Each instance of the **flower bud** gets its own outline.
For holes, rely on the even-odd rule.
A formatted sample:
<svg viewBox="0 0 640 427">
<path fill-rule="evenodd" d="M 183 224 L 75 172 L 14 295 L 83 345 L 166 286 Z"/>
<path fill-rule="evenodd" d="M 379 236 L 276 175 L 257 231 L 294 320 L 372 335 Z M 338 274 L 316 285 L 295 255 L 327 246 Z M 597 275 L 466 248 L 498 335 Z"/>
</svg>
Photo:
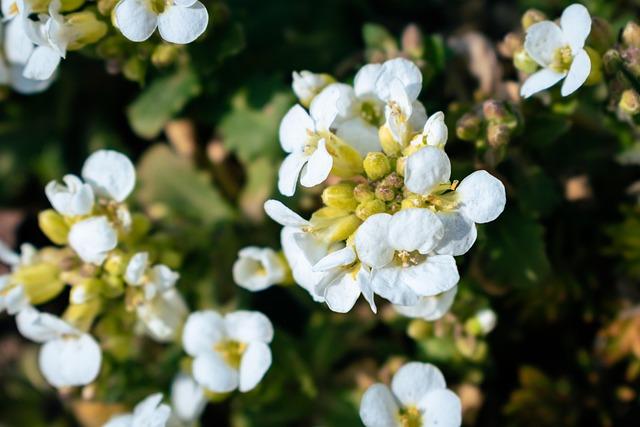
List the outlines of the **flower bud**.
<svg viewBox="0 0 640 427">
<path fill-rule="evenodd" d="M 487 131 L 487 140 L 490 146 L 494 148 L 497 148 L 507 144 L 509 141 L 511 132 L 509 128 L 503 124 L 493 123 L 488 126 Z"/>
<path fill-rule="evenodd" d="M 333 77 L 327 74 L 319 74 L 304 70 L 302 71 L 292 73 L 292 88 L 294 92 L 303 106 L 308 107 L 317 94 L 321 92 L 325 87 L 336 81 Z"/>
<path fill-rule="evenodd" d="M 546 20 L 546 15 L 542 12 L 536 9 L 528 9 L 523 15 L 521 19 L 521 24 L 524 30 L 526 30 L 532 25 L 539 22 Z"/>
<path fill-rule="evenodd" d="M 419 58 L 423 56 L 424 50 L 424 46 L 422 34 L 418 26 L 414 24 L 409 24 L 404 30 L 402 35 L 401 40 L 402 51 L 411 56 L 415 58 Z"/>
<path fill-rule="evenodd" d="M 418 208 L 426 207 L 424 202 L 420 196 L 415 194 L 411 194 L 402 200 L 401 205 L 401 209 Z"/>
<path fill-rule="evenodd" d="M 90 300 L 98 297 L 102 291 L 104 284 L 100 279 L 96 278 L 90 278 L 82 280 L 82 282 L 72 287 L 70 293 L 70 297 L 69 299 L 71 304 L 83 304 Z"/>
<path fill-rule="evenodd" d="M 396 198 L 395 197 L 396 195 L 394 190 L 390 187 L 385 186 L 381 185 L 378 185 L 375 191 L 375 194 L 376 198 L 385 202 L 391 201 Z"/>
<path fill-rule="evenodd" d="M 610 75 L 615 73 L 619 69 L 623 62 L 620 53 L 614 49 L 610 49 L 603 55 L 602 60 L 604 67 L 606 73 Z"/>
<path fill-rule="evenodd" d="M 322 194 L 322 200 L 325 205 L 351 211 L 355 210 L 359 202 L 354 197 L 354 192 L 355 184 L 350 182 L 343 182 L 338 184 L 329 186 L 330 187 L 325 188 Z"/>
<path fill-rule="evenodd" d="M 472 141 L 477 139 L 479 135 L 480 131 L 481 124 L 481 120 L 476 114 L 472 113 L 466 113 L 459 119 L 456 125 L 456 133 L 459 138 L 465 141 Z"/>
<path fill-rule="evenodd" d="M 22 284 L 31 304 L 36 305 L 46 302 L 54 298 L 61 293 L 65 286 L 64 282 L 60 278 L 60 271 L 58 267 L 49 263 L 41 263 L 33 265 L 22 266 L 14 273 L 11 278 L 13 282 Z"/>
<path fill-rule="evenodd" d="M 93 299 L 83 304 L 70 304 L 65 311 L 63 315 L 63 319 L 74 326 L 78 329 L 85 332 L 89 330 L 94 320 L 99 313 L 102 307 L 101 299 Z"/>
<path fill-rule="evenodd" d="M 85 0 L 61 0 L 60 7 L 60 11 L 62 12 L 66 12 L 79 9 L 85 2 Z"/>
<path fill-rule="evenodd" d="M 591 32 L 589 38 L 589 45 L 601 54 L 602 54 L 614 44 L 614 36 L 609 22 L 599 17 L 593 16 L 592 21 Z"/>
<path fill-rule="evenodd" d="M 433 330 L 432 325 L 428 322 L 424 320 L 420 319 L 413 319 L 409 324 L 407 328 L 407 335 L 415 340 L 421 340 L 426 338 L 430 336 Z"/>
<path fill-rule="evenodd" d="M 103 283 L 102 292 L 105 297 L 110 298 L 114 298 L 118 297 L 123 294 L 124 290 L 124 282 L 121 276 L 108 274 L 102 276 Z"/>
<path fill-rule="evenodd" d="M 529 55 L 523 48 L 514 54 L 513 59 L 513 63 L 516 69 L 517 69 L 528 74 L 535 72 L 538 67 L 538 65 Z"/>
<path fill-rule="evenodd" d="M 621 37 L 623 42 L 626 46 L 632 47 L 636 47 L 640 48 L 640 26 L 633 21 L 629 21 L 623 29 Z"/>
<path fill-rule="evenodd" d="M 599 53 L 594 49 L 587 46 L 585 49 L 589 57 L 591 62 L 591 66 L 590 73 L 585 83 L 587 85 L 594 85 L 599 83 L 603 80 L 602 63 L 602 59 Z"/>
<path fill-rule="evenodd" d="M 407 157 L 403 156 L 404 157 L 399 157 L 396 161 L 396 173 L 400 176 L 404 176 L 405 165 Z"/>
<path fill-rule="evenodd" d="M 158 68 L 165 67 L 171 65 L 176 59 L 178 55 L 180 49 L 178 45 L 172 44 L 168 44 L 164 43 L 156 46 L 152 53 L 151 58 L 151 62 Z"/>
<path fill-rule="evenodd" d="M 637 115 L 640 111 L 640 96 L 636 90 L 632 89 L 628 89 L 623 92 L 620 100 L 618 105 L 621 111 L 630 115 Z"/>
<path fill-rule="evenodd" d="M 379 130 L 379 137 L 382 148 L 385 154 L 389 156 L 395 157 L 401 152 L 402 148 L 400 144 L 396 142 L 388 126 L 389 125 L 384 124 Z"/>
<path fill-rule="evenodd" d="M 352 147 L 333 135 L 328 138 L 327 149 L 333 158 L 333 166 L 331 172 L 335 175 L 342 178 L 349 178 L 362 173 L 363 171 L 362 165 L 363 161 L 359 153 Z"/>
<path fill-rule="evenodd" d="M 355 212 L 356 216 L 360 219 L 364 221 L 370 216 L 378 213 L 382 213 L 386 211 L 386 206 L 384 202 L 377 199 L 375 199 L 370 201 L 359 204 Z"/>
<path fill-rule="evenodd" d="M 484 118 L 490 121 L 500 122 L 506 119 L 508 114 L 504 106 L 504 104 L 499 101 L 495 100 L 488 100 L 483 103 L 482 107 Z"/>
<path fill-rule="evenodd" d="M 106 24 L 98 19 L 92 11 L 84 11 L 72 13 L 65 15 L 65 28 L 74 35 L 67 47 L 68 50 L 77 50 L 94 43 L 104 37 L 108 29 Z"/>
<path fill-rule="evenodd" d="M 640 48 L 634 47 L 628 47 L 622 54 L 622 59 L 624 60 L 624 64 L 627 70 L 628 70 L 636 77 L 640 77 Z"/>
<path fill-rule="evenodd" d="M 404 181 L 396 172 L 392 172 L 381 181 L 380 184 L 389 187 L 393 188 L 398 189 L 402 188 L 404 185 Z"/>
<path fill-rule="evenodd" d="M 325 241 L 330 243 L 343 241 L 353 234 L 361 224 L 361 220 L 357 216 L 352 214 L 336 220 L 328 227 L 320 233 Z"/>
<path fill-rule="evenodd" d="M 365 172 L 370 180 L 377 180 L 383 178 L 391 172 L 391 166 L 388 157 L 384 153 L 378 152 L 371 152 L 367 154 L 364 160 L 363 165 Z"/>
<path fill-rule="evenodd" d="M 60 245 L 66 244 L 69 231 L 69 226 L 61 215 L 53 209 L 47 209 L 47 210 L 40 212 L 38 216 L 38 223 L 41 230 L 53 243 Z"/>
<path fill-rule="evenodd" d="M 353 195 L 356 201 L 360 203 L 366 202 L 374 199 L 375 195 L 373 191 L 368 184 L 362 183 L 354 187 Z"/>
</svg>

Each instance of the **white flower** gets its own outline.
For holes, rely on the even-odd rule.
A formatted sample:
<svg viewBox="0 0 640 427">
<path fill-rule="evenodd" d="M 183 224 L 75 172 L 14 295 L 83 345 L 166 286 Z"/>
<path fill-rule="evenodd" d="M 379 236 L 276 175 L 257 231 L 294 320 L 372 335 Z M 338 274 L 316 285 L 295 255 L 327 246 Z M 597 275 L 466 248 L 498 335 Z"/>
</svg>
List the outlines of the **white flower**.
<svg viewBox="0 0 640 427">
<path fill-rule="evenodd" d="M 181 373 L 176 376 L 172 384 L 171 389 L 172 414 L 176 416 L 180 421 L 190 423 L 196 421 L 201 415 L 206 405 L 207 400 L 204 394 L 204 390 L 191 376 Z"/>
<path fill-rule="evenodd" d="M 258 291 L 263 290 L 275 284 L 280 283 L 285 279 L 287 272 L 283 261 L 273 249 L 269 248 L 261 248 L 252 246 L 241 249 L 238 254 L 238 258 L 234 264 L 232 270 L 234 281 L 240 286 L 251 291 Z"/>
<path fill-rule="evenodd" d="M 22 335 L 31 340 L 43 344 L 40 350 L 39 359 L 39 365 L 43 375 L 50 384 L 58 388 L 62 387 L 86 385 L 94 381 L 99 372 L 102 358 L 100 347 L 91 335 L 80 331 L 56 316 L 46 313 L 42 313 L 30 307 L 20 311 L 16 317 L 16 321 L 18 329 Z"/>
<path fill-rule="evenodd" d="M 45 188 L 45 193 L 54 209 L 63 215 L 72 216 L 89 214 L 93 208 L 94 198 L 92 187 L 88 184 L 84 183 L 75 175 L 67 175 L 63 177 L 64 186 L 55 181 L 49 182 Z"/>
<path fill-rule="evenodd" d="M 304 70 L 302 71 L 292 73 L 292 88 L 302 105 L 308 106 L 316 95 L 327 85 L 334 79 L 326 74 L 319 74 Z"/>
<path fill-rule="evenodd" d="M 150 337 L 159 342 L 170 342 L 178 337 L 180 330 L 189 311 L 187 306 L 181 294 L 175 289 L 172 289 L 156 294 L 153 298 L 144 300 L 136 306 L 136 313 L 139 320 L 141 321 L 145 331 Z"/>
<path fill-rule="evenodd" d="M 127 156 L 115 151 L 109 150 L 98 150 L 91 155 L 85 162 L 82 169 L 82 176 L 85 181 L 92 186 L 95 196 L 104 197 L 115 200 L 117 202 L 122 202 L 127 198 L 134 188 L 136 180 L 135 168 Z"/>
<path fill-rule="evenodd" d="M 0 275 L 0 313 L 7 311 L 10 315 L 14 315 L 29 306 L 29 299 L 27 294 L 23 285 L 18 283 L 12 283 L 10 274 Z M 32 245 L 26 243 L 21 245 L 20 254 L 16 253 L 0 241 L 0 262 L 10 267 L 12 271 L 16 271 L 20 266 L 32 265 L 36 261 L 37 251 Z"/>
<path fill-rule="evenodd" d="M 133 414 L 118 415 L 111 418 L 103 427 L 162 427 L 166 426 L 172 411 L 169 406 L 161 403 L 163 397 L 161 393 L 157 393 L 149 396 L 135 406 Z"/>
<path fill-rule="evenodd" d="M 441 318 L 449 311 L 454 301 L 458 287 L 454 286 L 453 288 L 440 294 L 433 296 L 421 297 L 416 305 L 409 306 L 393 305 L 394 309 L 399 313 L 405 316 L 413 318 L 418 318 L 429 321 L 433 321 Z"/>
<path fill-rule="evenodd" d="M 204 33 L 207 27 L 209 19 L 207 10 L 203 4 L 196 0 L 120 0 L 114 9 L 115 23 L 125 37 L 135 42 L 145 41 L 158 29 L 161 37 L 168 42 L 179 44 L 191 43 Z"/>
<path fill-rule="evenodd" d="M 444 235 L 444 226 L 436 214 L 427 209 L 419 208 L 407 208 L 393 215 L 383 213 L 370 216 L 357 230 L 355 238 L 356 249 L 360 261 L 372 268 L 371 283 L 374 292 L 395 304 L 407 306 L 417 305 L 421 296 L 433 296 L 449 290 L 457 284 L 459 277 L 454 258 L 449 255 L 436 255 L 432 253 Z"/>
<path fill-rule="evenodd" d="M 435 427 L 459 427 L 461 423 L 461 403 L 456 394 L 447 389 L 445 379 L 438 368 L 430 364 L 415 362 L 409 362 L 399 369 L 392 379 L 391 388 L 381 383 L 375 384 L 368 388 L 362 398 L 360 409 L 360 416 L 365 427 L 401 427 L 412 426 Z"/>
<path fill-rule="evenodd" d="M 144 286 L 145 299 L 150 300 L 157 295 L 172 289 L 179 278 L 179 273 L 175 272 L 165 265 L 161 264 L 157 264 L 152 267 L 149 266 L 149 256 L 147 252 L 138 252 L 130 260 L 125 271 L 124 279 L 126 283 L 132 286 Z"/>
<path fill-rule="evenodd" d="M 104 262 L 109 252 L 117 247 L 117 233 L 105 216 L 100 216 L 90 218 L 76 223 L 72 226 L 68 235 L 68 240 L 71 247 L 84 262 L 100 265 Z"/>
<path fill-rule="evenodd" d="M 560 26 L 551 21 L 544 21 L 531 25 L 527 30 L 524 47 L 529 56 L 543 68 L 531 75 L 525 82 L 521 88 L 521 94 L 525 98 L 552 86 L 564 78 L 561 90 L 562 96 L 568 96 L 585 83 L 591 71 L 591 63 L 588 53 L 584 48 L 585 42 L 591 31 L 591 18 L 587 9 L 582 4 L 573 4 L 565 9 L 560 20 Z"/>
<path fill-rule="evenodd" d="M 294 195 L 299 176 L 301 185 L 308 187 L 312 187 L 321 183 L 328 177 L 333 165 L 333 159 L 326 147 L 326 137 L 330 137 L 329 128 L 335 116 L 329 114 L 322 108 L 318 108 L 318 97 L 311 104 L 311 115 L 300 105 L 293 106 L 282 119 L 279 130 L 279 135 L 281 146 L 288 154 L 280 167 L 278 183 L 278 189 L 283 195 L 290 196 Z"/>
<path fill-rule="evenodd" d="M 422 133 L 417 135 L 412 139 L 411 144 L 421 146 L 425 145 L 443 149 L 448 139 L 448 129 L 444 120 L 444 113 L 438 111 L 429 117 L 424 126 Z"/>
<path fill-rule="evenodd" d="M 272 363 L 271 351 L 268 345 L 273 337 L 273 327 L 268 318 L 262 313 L 247 311 L 238 311 L 227 314 L 223 317 L 215 311 L 207 310 L 192 313 L 187 320 L 183 332 L 183 345 L 187 353 L 194 358 L 193 365 L 193 375 L 195 380 L 206 389 L 218 393 L 230 392 L 237 388 L 242 392 L 250 391 L 258 384 Z"/>
<path fill-rule="evenodd" d="M 474 317 L 481 329 L 483 334 L 487 334 L 491 332 L 495 327 L 497 323 L 497 317 L 494 311 L 490 309 L 482 309 L 476 313 Z"/>
</svg>

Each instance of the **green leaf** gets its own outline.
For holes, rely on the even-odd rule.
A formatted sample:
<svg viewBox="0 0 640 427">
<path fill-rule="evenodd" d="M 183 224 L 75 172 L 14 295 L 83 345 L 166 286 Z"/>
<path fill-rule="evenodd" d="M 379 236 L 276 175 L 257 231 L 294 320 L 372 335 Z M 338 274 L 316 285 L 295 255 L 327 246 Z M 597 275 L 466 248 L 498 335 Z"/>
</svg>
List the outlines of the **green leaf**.
<svg viewBox="0 0 640 427">
<path fill-rule="evenodd" d="M 362 33 L 365 45 L 369 49 L 379 49 L 388 52 L 395 52 L 399 49 L 395 38 L 383 26 L 372 23 L 367 23 L 363 25 Z"/>
<path fill-rule="evenodd" d="M 264 217 L 263 203 L 267 200 L 272 193 L 275 185 L 277 170 L 277 165 L 270 159 L 265 156 L 249 163 L 246 168 L 247 182 L 240 195 L 240 199 L 239 204 L 246 215 L 251 218 L 258 220 Z"/>
<path fill-rule="evenodd" d="M 189 161 L 178 156 L 165 145 L 158 144 L 151 147 L 143 156 L 138 165 L 139 188 L 137 195 L 140 202 L 147 207 L 158 207 L 171 213 L 200 223 L 205 226 L 211 226 L 221 221 L 232 219 L 234 214 L 233 210 L 217 191 L 207 177 L 197 171 Z"/>
<path fill-rule="evenodd" d="M 195 72 L 189 68 L 182 68 L 172 75 L 156 79 L 143 92 L 127 109 L 127 115 L 131 126 L 135 133 L 144 138 L 149 139 L 157 137 L 162 130 L 167 121 L 171 119 L 176 113 L 180 112 L 189 101 L 200 94 L 202 88 Z"/>
</svg>

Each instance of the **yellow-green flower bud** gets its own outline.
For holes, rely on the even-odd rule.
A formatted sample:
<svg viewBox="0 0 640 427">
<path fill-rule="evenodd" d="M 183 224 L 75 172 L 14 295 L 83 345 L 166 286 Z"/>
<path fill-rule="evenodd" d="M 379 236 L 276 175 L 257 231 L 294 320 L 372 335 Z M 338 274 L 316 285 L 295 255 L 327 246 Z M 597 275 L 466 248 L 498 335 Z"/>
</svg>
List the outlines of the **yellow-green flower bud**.
<svg viewBox="0 0 640 427">
<path fill-rule="evenodd" d="M 82 281 L 82 282 L 72 287 L 70 293 L 70 300 L 71 304 L 83 304 L 90 300 L 98 297 L 102 291 L 105 285 L 104 282 L 97 278 L 89 278 Z"/>
<path fill-rule="evenodd" d="M 521 24 L 524 30 L 526 30 L 532 25 L 539 22 L 546 20 L 546 15 L 542 12 L 536 9 L 528 9 L 523 15 L 521 19 Z"/>
<path fill-rule="evenodd" d="M 156 46 L 152 53 L 151 57 L 151 61 L 157 68 L 165 67 L 172 64 L 176 59 L 180 50 L 179 45 L 163 43 Z"/>
<path fill-rule="evenodd" d="M 420 208 L 425 207 L 425 203 L 424 202 L 420 196 L 415 194 L 411 194 L 401 201 L 401 209 L 416 208 Z"/>
<path fill-rule="evenodd" d="M 125 63 L 122 69 L 123 75 L 129 80 L 142 83 L 144 80 L 146 69 L 146 65 L 144 61 L 136 56 L 131 56 Z"/>
<path fill-rule="evenodd" d="M 397 142 L 395 140 L 388 126 L 385 124 L 380 128 L 378 133 L 381 145 L 384 152 L 386 155 L 395 157 L 399 155 L 403 147 Z"/>
<path fill-rule="evenodd" d="M 394 189 L 390 187 L 382 185 L 378 185 L 375 191 L 375 195 L 377 199 L 387 202 L 394 200 L 396 196 Z"/>
<path fill-rule="evenodd" d="M 472 113 L 466 113 L 457 121 L 456 128 L 456 133 L 458 137 L 462 140 L 467 141 L 472 141 L 476 140 L 479 136 L 481 126 L 482 122 L 480 118 L 476 114 Z"/>
<path fill-rule="evenodd" d="M 362 158 L 358 152 L 352 147 L 338 138 L 334 135 L 331 135 L 325 138 L 327 151 L 329 152 L 333 159 L 333 165 L 331 173 L 342 178 L 349 178 L 360 174 L 363 172 L 362 165 Z"/>
<path fill-rule="evenodd" d="M 370 180 L 377 180 L 383 178 L 391 172 L 391 167 L 390 162 L 388 158 L 384 153 L 380 152 L 369 152 L 365 158 L 363 164 L 365 172 Z"/>
<path fill-rule="evenodd" d="M 62 12 L 66 12 L 79 9 L 85 2 L 85 0 L 61 0 L 61 6 L 60 11 Z"/>
<path fill-rule="evenodd" d="M 101 277 L 103 282 L 102 293 L 105 297 L 110 298 L 115 298 L 120 296 L 124 291 L 124 282 L 121 276 L 107 274 Z"/>
<path fill-rule="evenodd" d="M 624 44 L 631 47 L 640 47 L 640 26 L 633 21 L 627 23 L 622 32 L 622 36 L 621 37 Z"/>
<path fill-rule="evenodd" d="M 381 181 L 380 184 L 389 187 L 393 188 L 398 189 L 402 188 L 404 186 L 404 182 L 403 178 L 399 176 L 396 172 L 392 172 Z"/>
<path fill-rule="evenodd" d="M 330 207 L 326 207 L 320 209 L 313 214 L 310 220 L 312 228 L 323 241 L 329 243 L 341 241 L 346 239 L 358 228 L 361 223 L 360 219 L 354 215 L 343 210 Z"/>
<path fill-rule="evenodd" d="M 592 48 L 587 46 L 585 49 L 590 59 L 591 63 L 591 68 L 590 73 L 585 83 L 587 85 L 594 85 L 600 83 L 603 79 L 602 62 L 602 58 L 598 52 Z"/>
<path fill-rule="evenodd" d="M 405 165 L 407 157 L 399 157 L 396 162 L 396 173 L 400 176 L 404 176 L 404 173 Z"/>
<path fill-rule="evenodd" d="M 60 294 L 64 288 L 65 284 L 60 278 L 60 269 L 55 265 L 48 263 L 41 263 L 33 265 L 21 266 L 18 270 L 13 273 L 11 277 L 12 282 L 22 284 L 30 302 L 35 305 L 46 302 L 54 298 Z"/>
<path fill-rule="evenodd" d="M 98 20 L 93 12 L 87 11 L 72 13 L 65 16 L 65 27 L 75 35 L 67 47 L 68 50 L 78 50 L 87 45 L 96 43 L 99 40 L 107 33 L 107 25 L 103 22 Z"/>
<path fill-rule="evenodd" d="M 615 49 L 610 49 L 603 55 L 602 60 L 604 67 L 605 72 L 610 75 L 615 73 L 619 69 L 623 62 L 620 53 Z"/>
<path fill-rule="evenodd" d="M 119 0 L 97 0 L 97 4 L 98 10 L 103 16 L 109 16 L 118 1 Z"/>
<path fill-rule="evenodd" d="M 496 122 L 500 122 L 504 121 L 507 117 L 508 113 L 505 108 L 504 104 L 502 102 L 495 100 L 491 99 L 486 101 L 482 104 L 482 108 L 483 114 L 486 120 Z"/>
<path fill-rule="evenodd" d="M 413 319 L 409 324 L 407 328 L 407 335 L 415 340 L 421 340 L 426 338 L 430 336 L 433 330 L 432 325 L 428 322 L 424 320 L 420 319 Z"/>
<path fill-rule="evenodd" d="M 490 146 L 494 148 L 497 148 L 507 144 L 510 138 L 511 132 L 507 125 L 495 123 L 493 123 L 488 126 L 487 131 L 487 140 Z"/>
<path fill-rule="evenodd" d="M 65 311 L 63 315 L 63 319 L 82 331 L 89 331 L 94 320 L 99 313 L 102 307 L 101 299 L 97 298 L 81 304 L 70 304 Z"/>
<path fill-rule="evenodd" d="M 620 100 L 618 104 L 621 111 L 630 115 L 637 115 L 640 111 L 640 95 L 633 89 L 628 89 L 623 92 Z"/>
<path fill-rule="evenodd" d="M 120 251 L 116 250 L 110 253 L 103 266 L 108 273 L 112 275 L 121 275 L 125 272 L 127 265 L 127 261 L 124 255 Z"/>
<path fill-rule="evenodd" d="M 513 61 L 515 68 L 519 70 L 529 74 L 535 72 L 538 67 L 538 65 L 529 55 L 523 48 L 514 54 Z"/>
<path fill-rule="evenodd" d="M 384 202 L 377 199 L 375 199 L 370 201 L 359 204 L 355 212 L 357 217 L 364 221 L 370 216 L 378 213 L 382 213 L 386 211 L 386 206 Z"/>
<path fill-rule="evenodd" d="M 355 183 L 349 182 L 344 182 L 326 187 L 322 194 L 322 200 L 325 205 L 342 209 L 352 211 L 357 207 L 358 203 L 354 196 Z"/>
<path fill-rule="evenodd" d="M 40 212 L 38 216 L 38 220 L 39 226 L 43 233 L 54 243 L 59 245 L 63 245 L 67 243 L 67 238 L 69 231 L 69 227 L 62 216 L 56 211 L 52 209 L 47 209 L 47 210 Z"/>
<path fill-rule="evenodd" d="M 353 195 L 356 201 L 360 203 L 366 202 L 374 199 L 375 197 L 374 192 L 368 184 L 362 183 L 354 187 Z"/>
</svg>

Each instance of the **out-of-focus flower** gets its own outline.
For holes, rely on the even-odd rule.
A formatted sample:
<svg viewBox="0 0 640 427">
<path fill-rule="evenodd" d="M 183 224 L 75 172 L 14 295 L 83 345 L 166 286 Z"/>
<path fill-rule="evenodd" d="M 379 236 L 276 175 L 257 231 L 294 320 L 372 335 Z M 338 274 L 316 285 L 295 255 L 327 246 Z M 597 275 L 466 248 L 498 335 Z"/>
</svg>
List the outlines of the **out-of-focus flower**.
<svg viewBox="0 0 640 427">
<path fill-rule="evenodd" d="M 285 261 L 272 248 L 262 248 L 251 246 L 239 250 L 238 258 L 234 264 L 232 270 L 234 281 L 240 286 L 253 292 L 263 290 L 275 284 L 281 283 L 286 277 L 288 268 Z"/>
<path fill-rule="evenodd" d="M 360 416 L 363 423 L 366 427 L 406 427 L 410 426 L 439 427 L 459 427 L 461 423 L 461 415 L 462 411 L 460 400 L 456 394 L 446 388 L 446 381 L 438 368 L 430 364 L 415 362 L 409 362 L 399 369 L 392 379 L 391 388 L 381 383 L 377 383 L 368 388 L 363 396 L 360 407 Z"/>
<path fill-rule="evenodd" d="M 123 202 L 129 195 L 135 186 L 136 178 L 136 174 L 134 166 L 127 156 L 115 151 L 109 150 L 98 150 L 89 156 L 85 162 L 82 169 L 82 176 L 85 181 L 92 186 L 94 194 L 99 197 L 103 197 L 114 200 L 117 202 Z"/>
<path fill-rule="evenodd" d="M 158 29 L 161 37 L 168 42 L 179 44 L 186 44 L 194 41 L 203 34 L 208 25 L 209 17 L 206 7 L 200 2 L 196 0 L 172 0 L 168 1 L 160 0 L 120 0 L 113 10 L 116 24 L 124 36 L 133 42 L 141 42 L 146 40 Z"/>
<path fill-rule="evenodd" d="M 33 308 L 29 307 L 20 311 L 16 317 L 17 328 L 23 336 L 33 341 L 44 344 L 40 349 L 39 360 L 39 366 L 46 380 L 55 387 L 81 386 L 91 383 L 99 374 L 102 358 L 102 354 L 99 346 L 92 336 L 78 330 L 63 320 L 53 315 L 46 313 L 42 313 Z"/>
<path fill-rule="evenodd" d="M 250 391 L 257 385 L 270 367 L 272 360 L 269 344 L 273 338 L 273 327 L 268 318 L 262 313 L 249 311 L 236 311 L 223 316 L 212 310 L 193 312 L 187 320 L 183 332 L 183 345 L 187 353 L 194 358 L 192 369 L 194 378 L 205 389 L 219 393 L 230 392 L 237 388 L 242 392 Z"/>
<path fill-rule="evenodd" d="M 172 341 L 178 337 L 180 330 L 189 311 L 187 306 L 182 296 L 177 290 L 172 288 L 163 292 L 155 294 L 152 298 L 140 302 L 136 307 L 136 314 L 144 327 L 146 332 L 155 340 L 159 342 L 168 342 Z"/>
<path fill-rule="evenodd" d="M 591 61 L 589 55 L 585 49 L 585 42 L 591 30 L 591 18 L 587 9 L 579 4 L 573 4 L 565 9 L 561 17 L 559 26 L 551 21 L 544 21 L 533 24 L 527 30 L 524 46 L 527 53 L 543 69 L 531 75 L 525 82 L 521 88 L 521 96 L 528 97 L 550 87 L 564 79 L 561 91 L 562 96 L 568 96 L 585 83 L 591 71 Z"/>
<path fill-rule="evenodd" d="M 319 74 L 304 70 L 292 73 L 292 88 L 294 92 L 303 106 L 309 107 L 315 96 L 319 93 L 329 84 L 335 81 L 333 77 L 327 74 Z"/>
<path fill-rule="evenodd" d="M 133 413 L 114 416 L 103 427 L 165 427 L 171 415 L 171 408 L 166 404 L 161 403 L 163 397 L 161 393 L 157 393 L 149 396 L 135 406 Z"/>
<path fill-rule="evenodd" d="M 416 305 L 405 306 L 394 304 L 393 307 L 399 313 L 407 317 L 422 319 L 428 321 L 434 321 L 439 319 L 447 313 L 453 304 L 458 289 L 457 285 L 452 288 L 440 294 L 433 296 L 421 297 Z"/>
<path fill-rule="evenodd" d="M 204 394 L 204 390 L 191 376 L 184 374 L 178 374 L 172 383 L 171 390 L 172 414 L 184 423 L 191 423 L 199 419 L 206 405 L 207 401 Z"/>
<path fill-rule="evenodd" d="M 129 262 L 125 271 L 124 280 L 131 286 L 143 286 L 146 299 L 151 300 L 157 295 L 172 289 L 179 278 L 179 274 L 163 264 L 159 264 L 149 267 L 149 256 L 147 252 L 139 252 L 134 255 Z"/>
<path fill-rule="evenodd" d="M 100 216 L 91 218 L 75 223 L 71 228 L 68 237 L 69 244 L 71 247 L 84 262 L 100 265 L 104 262 L 109 252 L 117 246 L 117 232 L 105 216 Z"/>
<path fill-rule="evenodd" d="M 92 188 L 89 184 L 82 182 L 76 175 L 67 175 L 63 177 L 64 186 L 55 181 L 49 182 L 45 188 L 45 193 L 54 209 L 63 215 L 70 216 L 85 215 L 90 213 L 93 207 L 94 200 L 94 196 Z"/>
</svg>

